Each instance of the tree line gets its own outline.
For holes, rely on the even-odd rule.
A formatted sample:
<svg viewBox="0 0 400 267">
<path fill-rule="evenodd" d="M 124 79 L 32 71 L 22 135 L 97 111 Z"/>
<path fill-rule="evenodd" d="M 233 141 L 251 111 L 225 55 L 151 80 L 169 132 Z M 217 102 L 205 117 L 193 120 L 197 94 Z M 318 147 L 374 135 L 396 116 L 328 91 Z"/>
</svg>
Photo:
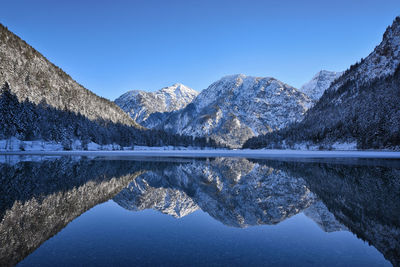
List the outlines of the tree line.
<svg viewBox="0 0 400 267">
<path fill-rule="evenodd" d="M 316 104 L 306 114 L 304 119 L 278 131 L 251 138 L 242 146 L 245 148 L 277 148 L 290 147 L 297 143 L 307 143 L 319 145 L 325 149 L 335 142 L 357 142 L 357 149 L 373 149 L 400 148 L 400 64 L 393 74 L 373 80 L 369 82 L 362 83 L 356 79 L 347 81 L 336 90 L 327 90 Z"/>
<path fill-rule="evenodd" d="M 44 99 L 37 105 L 27 99 L 22 102 L 18 101 L 17 96 L 11 92 L 9 84 L 5 82 L 0 91 L 0 139 L 7 139 L 11 137 L 15 137 L 25 141 L 34 140 L 55 141 L 61 143 L 66 150 L 71 149 L 73 140 L 80 140 L 83 149 L 87 149 L 90 142 L 96 143 L 100 145 L 115 144 L 125 147 L 138 145 L 147 146 L 176 146 L 217 147 L 222 147 L 212 139 L 204 137 L 194 137 L 167 133 L 161 130 L 144 129 L 140 129 L 120 123 L 113 123 L 112 121 L 103 119 L 91 120 L 79 113 L 72 112 L 65 107 L 61 110 L 48 105 Z"/>
</svg>

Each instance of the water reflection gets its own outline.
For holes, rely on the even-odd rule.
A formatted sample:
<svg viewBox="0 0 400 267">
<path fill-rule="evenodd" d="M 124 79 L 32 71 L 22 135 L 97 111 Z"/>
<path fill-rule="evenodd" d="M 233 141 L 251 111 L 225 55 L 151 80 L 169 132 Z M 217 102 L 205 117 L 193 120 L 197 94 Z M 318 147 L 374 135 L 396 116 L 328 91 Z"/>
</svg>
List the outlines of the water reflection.
<svg viewBox="0 0 400 267">
<path fill-rule="evenodd" d="M 309 190 L 304 179 L 291 177 L 284 171 L 260 164 L 251 162 L 245 159 L 228 159 L 218 158 L 211 161 L 193 161 L 187 164 L 175 166 L 169 166 L 161 171 L 150 171 L 142 175 L 130 184 L 128 188 L 122 190 L 113 200 L 123 207 L 132 210 L 139 210 L 151 208 L 178 217 L 188 214 L 199 208 L 226 225 L 243 228 L 249 226 L 263 224 L 276 224 L 306 209 L 318 200 L 314 194 Z"/>
<path fill-rule="evenodd" d="M 321 229 L 327 232 L 349 230 L 378 249 L 394 265 L 400 265 L 400 168 L 397 161 L 364 161 L 354 160 L 350 162 L 292 161 L 255 160 L 224 158 L 201 160 L 186 160 L 126 159 L 62 157 L 21 161 L 15 158 L 8 158 L 0 164 L 0 266 L 10 266 L 19 262 L 81 214 L 98 204 L 111 199 L 127 210 L 138 211 L 151 208 L 179 219 L 200 209 L 227 226 L 243 228 L 256 225 L 273 225 L 302 212 L 318 224 Z"/>
<path fill-rule="evenodd" d="M 302 178 L 306 181 L 308 186 L 324 203 L 339 221 L 359 237 L 375 247 L 395 266 L 400 266 L 400 166 L 398 161 L 391 160 L 387 161 L 364 161 L 358 160 L 349 165 L 337 163 L 303 162 L 284 162 L 272 161 L 259 163 L 268 164 L 274 168 L 285 169 L 291 176 Z"/>
<path fill-rule="evenodd" d="M 146 162 L 97 160 L 90 160 L 86 158 L 54 158 L 50 160 L 32 162 L 28 161 L 19 162 L 13 158 L 5 160 L 7 163 L 0 164 L 1 181 L 0 194 L 0 266 L 11 266 L 17 263 L 32 252 L 45 241 L 57 233 L 75 218 L 96 205 L 112 198 L 137 177 L 154 166 L 161 167 L 163 165 Z"/>
</svg>

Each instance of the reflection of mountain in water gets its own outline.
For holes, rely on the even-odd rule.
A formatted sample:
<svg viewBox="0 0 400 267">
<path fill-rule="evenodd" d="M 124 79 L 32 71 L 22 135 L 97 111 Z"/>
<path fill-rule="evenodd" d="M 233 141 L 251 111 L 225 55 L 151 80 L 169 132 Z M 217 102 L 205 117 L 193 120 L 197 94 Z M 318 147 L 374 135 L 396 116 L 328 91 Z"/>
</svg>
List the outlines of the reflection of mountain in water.
<svg viewBox="0 0 400 267">
<path fill-rule="evenodd" d="M 169 166 L 161 171 L 151 171 L 141 175 L 125 189 L 114 198 L 117 203 L 130 210 L 140 210 L 151 208 L 178 217 L 182 217 L 200 208 L 216 219 L 227 225 L 238 227 L 263 224 L 276 224 L 297 213 L 302 212 L 318 224 L 322 230 L 328 232 L 344 230 L 350 230 L 362 239 L 367 241 L 379 250 L 395 265 L 400 265 L 400 168 L 395 164 L 386 161 L 385 165 L 373 166 L 374 162 L 351 162 L 352 164 L 325 162 L 307 162 L 249 161 L 242 159 L 216 159 L 209 161 L 193 161 L 189 164 Z"/>
<path fill-rule="evenodd" d="M 0 164 L 0 265 L 4 266 L 16 264 L 52 236 L 57 233 L 75 218 L 94 206 L 111 198 L 121 206 L 130 210 L 155 209 L 178 218 L 185 216 L 198 209 L 202 209 L 223 224 L 236 227 L 278 223 L 300 212 L 312 219 L 325 231 L 329 232 L 348 229 L 377 248 L 395 265 L 400 265 L 400 166 L 348 165 L 340 163 L 260 161 L 240 159 L 230 159 L 192 160 L 168 162 L 144 162 L 129 160 L 91 160 L 83 158 L 59 158 L 50 160 L 30 162 L 7 161 L 13 164 Z"/>
<path fill-rule="evenodd" d="M 193 212 L 199 208 L 194 202 L 185 192 L 169 188 L 157 187 L 152 186 L 152 178 L 158 179 L 158 175 L 152 172 L 148 172 L 133 181 L 127 188 L 122 190 L 114 199 L 118 204 L 126 209 L 134 211 L 138 211 L 146 209 L 154 209 L 170 215 L 176 218 L 180 218 Z"/>
<path fill-rule="evenodd" d="M 358 161 L 351 165 L 347 165 L 336 163 L 263 161 L 259 163 L 286 171 L 290 176 L 304 179 L 309 187 L 323 202 L 339 221 L 360 238 L 367 241 L 381 252 L 395 266 L 400 266 L 400 163 L 396 161 L 387 161 L 379 163 Z"/>
<path fill-rule="evenodd" d="M 22 162 L 12 165 L 0 163 L 0 266 L 12 266 L 32 252 L 45 241 L 57 233 L 75 218 L 94 206 L 110 199 L 136 177 L 142 173 L 143 166 L 141 164 L 127 161 L 97 161 L 83 159 L 79 160 L 68 158 L 63 158 L 50 161 L 36 162 Z"/>
<path fill-rule="evenodd" d="M 318 224 L 323 231 L 328 232 L 332 232 L 336 231 L 347 230 L 347 228 L 337 221 L 334 215 L 330 212 L 322 201 L 317 201 L 304 211 L 304 214 Z"/>
<path fill-rule="evenodd" d="M 150 171 L 140 176 L 113 199 L 123 207 L 130 210 L 156 209 L 176 217 L 182 217 L 200 208 L 216 219 L 227 225 L 238 227 L 263 224 L 276 224 L 304 210 L 309 209 L 307 215 L 321 225 L 322 229 L 329 231 L 344 229 L 333 216 L 308 188 L 305 181 L 301 178 L 293 178 L 283 171 L 248 161 L 244 159 L 223 159 L 219 158 L 211 161 L 194 161 L 190 164 L 170 166 L 161 171 Z"/>
</svg>

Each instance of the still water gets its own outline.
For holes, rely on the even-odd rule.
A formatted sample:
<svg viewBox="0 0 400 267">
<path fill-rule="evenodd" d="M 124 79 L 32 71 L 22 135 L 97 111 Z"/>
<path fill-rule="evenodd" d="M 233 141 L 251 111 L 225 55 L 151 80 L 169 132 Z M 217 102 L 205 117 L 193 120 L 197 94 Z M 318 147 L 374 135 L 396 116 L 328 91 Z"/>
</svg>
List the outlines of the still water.
<svg viewBox="0 0 400 267">
<path fill-rule="evenodd" d="M 2 156 L 0 166 L 0 266 L 194 266 L 198 265 L 235 266 L 400 266 L 400 162 L 393 160 L 286 160 L 258 160 L 239 158 L 186 159 L 83 157 L 32 157 Z"/>
</svg>

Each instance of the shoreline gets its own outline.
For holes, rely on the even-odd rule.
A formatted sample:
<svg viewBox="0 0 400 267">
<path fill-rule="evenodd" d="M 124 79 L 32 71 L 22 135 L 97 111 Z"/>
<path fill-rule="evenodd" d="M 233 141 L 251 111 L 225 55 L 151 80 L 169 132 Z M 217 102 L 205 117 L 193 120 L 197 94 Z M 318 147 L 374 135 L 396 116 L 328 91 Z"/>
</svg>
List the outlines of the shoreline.
<svg viewBox="0 0 400 267">
<path fill-rule="evenodd" d="M 353 150 L 345 151 L 319 151 L 297 150 L 171 150 L 138 150 L 110 151 L 93 151 L 75 150 L 73 151 L 0 151 L 0 155 L 27 155 L 74 156 L 107 156 L 130 157 L 164 157 L 189 158 L 229 157 L 258 158 L 360 158 L 393 159 L 400 159 L 400 152 L 390 151 L 357 151 Z"/>
</svg>

